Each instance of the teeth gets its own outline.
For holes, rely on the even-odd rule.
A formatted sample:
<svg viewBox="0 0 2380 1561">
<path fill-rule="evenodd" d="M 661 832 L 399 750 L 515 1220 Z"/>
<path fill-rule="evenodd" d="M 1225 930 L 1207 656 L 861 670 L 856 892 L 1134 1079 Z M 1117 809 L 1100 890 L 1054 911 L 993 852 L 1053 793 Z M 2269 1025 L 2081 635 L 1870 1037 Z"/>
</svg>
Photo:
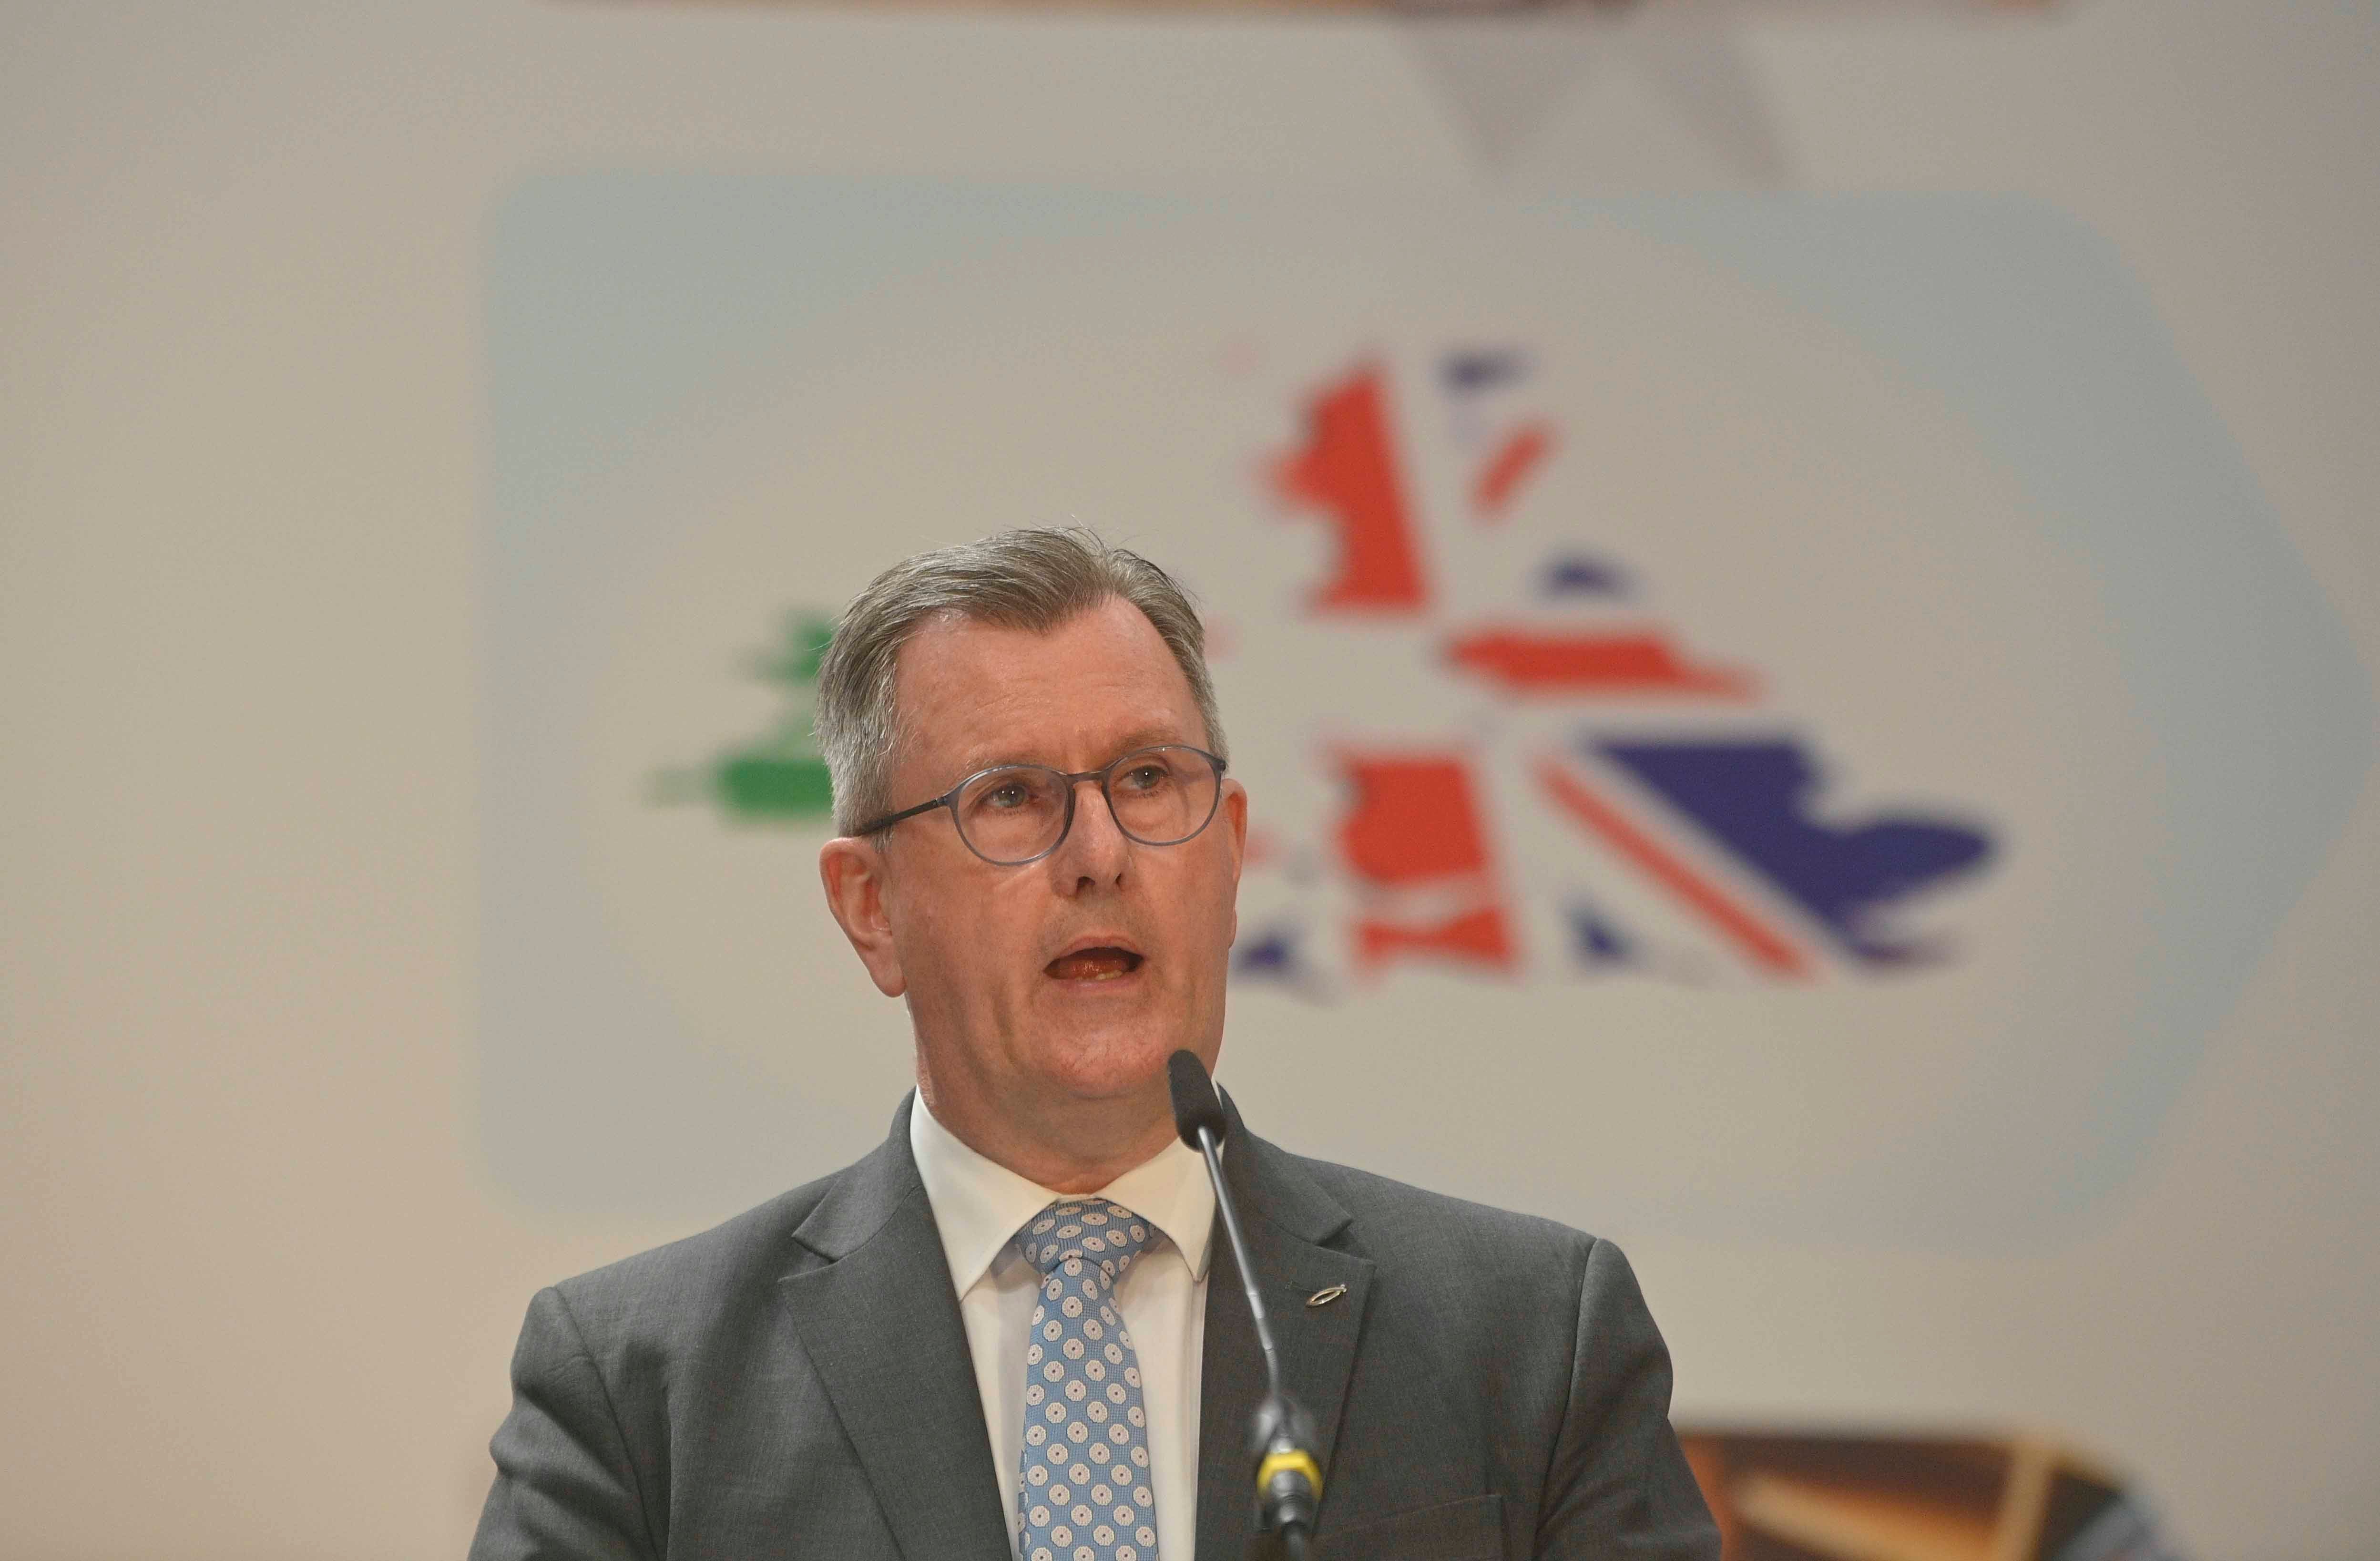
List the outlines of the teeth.
<svg viewBox="0 0 2380 1561">
<path fill-rule="evenodd" d="M 1051 962 L 1047 972 L 1054 978 L 1077 982 L 1107 982 L 1129 975 L 1139 968 L 1142 959 L 1124 951 L 1109 949 L 1105 950 L 1084 950 Z"/>
</svg>

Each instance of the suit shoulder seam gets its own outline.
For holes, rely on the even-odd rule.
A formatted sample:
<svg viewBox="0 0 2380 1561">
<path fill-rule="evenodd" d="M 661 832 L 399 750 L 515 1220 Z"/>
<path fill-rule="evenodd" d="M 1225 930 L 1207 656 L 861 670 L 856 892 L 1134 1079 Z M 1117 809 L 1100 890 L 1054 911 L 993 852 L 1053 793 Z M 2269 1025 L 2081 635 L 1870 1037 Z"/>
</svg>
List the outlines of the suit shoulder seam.
<svg viewBox="0 0 2380 1561">
<path fill-rule="evenodd" d="M 1540 1493 L 1539 1519 L 1541 1524 L 1545 1511 L 1543 1494 L 1549 1491 L 1565 1438 L 1570 1434 L 1585 1345 L 1585 1311 L 1587 1284 L 1596 1248 L 1602 1243 L 1599 1238 L 1580 1233 L 1584 1237 L 1582 1258 L 1578 1265 L 1573 1299 L 1573 1312 L 1562 1409 L 1538 1484 Z"/>
<path fill-rule="evenodd" d="M 560 1286 L 548 1287 L 569 1330 L 576 1357 L 585 1361 L 598 1386 L 605 1414 L 619 1443 L 636 1496 L 650 1552 L 658 1556 L 665 1552 L 652 1527 L 652 1506 L 646 1491 L 642 1472 L 630 1446 L 612 1391 L 601 1367 L 587 1346 L 582 1326 Z"/>
<path fill-rule="evenodd" d="M 1342 1179 L 1357 1188 L 1378 1189 L 1392 1197 L 1401 1196 L 1468 1221 L 1484 1218 L 1519 1227 L 1531 1227 L 1585 1242 L 1590 1249 L 1603 1238 L 1548 1216 L 1490 1204 L 1409 1183 L 1356 1167 L 1283 1152 L 1299 1168 L 1323 1184 L 1335 1199 L 1339 1189 L 1327 1185 Z M 1350 1208 L 1346 1211 L 1351 1220 L 1361 1221 L 1366 1215 L 1362 1209 Z"/>
</svg>

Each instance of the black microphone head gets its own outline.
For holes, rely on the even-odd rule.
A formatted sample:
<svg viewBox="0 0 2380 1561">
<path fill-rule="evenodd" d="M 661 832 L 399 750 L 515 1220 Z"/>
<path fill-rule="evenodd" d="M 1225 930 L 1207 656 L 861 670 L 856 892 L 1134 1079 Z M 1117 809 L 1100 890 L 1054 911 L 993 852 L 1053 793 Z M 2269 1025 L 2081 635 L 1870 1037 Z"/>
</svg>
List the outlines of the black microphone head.
<svg viewBox="0 0 2380 1561">
<path fill-rule="evenodd" d="M 1200 1149 L 1200 1129 L 1209 1130 L 1219 1145 L 1227 1136 L 1228 1123 L 1220 1099 L 1206 1067 L 1194 1052 L 1184 1049 L 1174 1052 L 1168 1061 L 1168 1073 L 1175 1124 L 1183 1141 L 1193 1149 Z"/>
</svg>

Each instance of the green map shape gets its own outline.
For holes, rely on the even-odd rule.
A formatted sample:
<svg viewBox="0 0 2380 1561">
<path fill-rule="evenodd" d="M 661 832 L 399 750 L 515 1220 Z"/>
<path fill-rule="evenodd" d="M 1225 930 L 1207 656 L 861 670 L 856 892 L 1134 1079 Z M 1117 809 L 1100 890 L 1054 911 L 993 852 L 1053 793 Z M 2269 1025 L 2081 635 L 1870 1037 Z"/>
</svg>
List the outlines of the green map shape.
<svg viewBox="0 0 2380 1561">
<path fill-rule="evenodd" d="M 754 823 L 815 820 L 832 814 L 832 796 L 828 768 L 819 752 L 812 726 L 816 685 L 823 654 L 832 636 L 832 618 L 814 610 L 797 610 L 788 615 L 779 649 L 759 660 L 754 675 L 785 689 L 788 702 L 771 730 L 748 745 L 728 751 L 701 769 L 664 771 L 654 778 L 653 800 L 663 805 L 710 799 L 733 822 Z"/>
</svg>

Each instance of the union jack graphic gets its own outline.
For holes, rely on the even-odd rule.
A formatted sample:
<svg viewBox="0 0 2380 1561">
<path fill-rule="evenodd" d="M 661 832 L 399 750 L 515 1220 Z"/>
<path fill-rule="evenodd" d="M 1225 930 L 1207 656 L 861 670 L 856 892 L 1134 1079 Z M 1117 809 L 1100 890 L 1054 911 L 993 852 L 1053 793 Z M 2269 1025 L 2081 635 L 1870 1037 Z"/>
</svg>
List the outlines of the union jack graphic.
<svg viewBox="0 0 2380 1561">
<path fill-rule="evenodd" d="M 1288 518 L 1327 528 L 1335 560 L 1305 602 L 1317 626 L 1400 624 L 1429 639 L 1437 665 L 1480 701 L 1528 714 L 1528 743 L 1500 762 L 1519 776 L 1490 775 L 1475 741 L 1333 742 L 1324 759 L 1343 787 L 1344 804 L 1328 840 L 1294 845 L 1259 836 L 1252 870 L 1289 863 L 1334 879 L 1353 910 L 1330 933 L 1357 976 L 1415 960 L 1517 976 L 1556 946 L 1572 968 L 1789 982 L 1939 963 L 1948 946 L 1895 927 L 1911 896 L 1980 871 L 1994 856 L 1993 836 L 1974 822 L 1898 811 L 1838 823 L 1816 811 L 1829 775 L 1810 744 L 1771 709 L 1756 670 L 1688 647 L 1675 628 L 1645 610 L 1634 571 L 1598 549 L 1562 544 L 1534 558 L 1505 612 L 1463 605 L 1434 579 L 1427 536 L 1491 540 L 1563 449 L 1560 428 L 1526 407 L 1532 363 L 1514 348 L 1464 348 L 1438 358 L 1431 390 L 1464 472 L 1452 515 L 1423 527 L 1390 403 L 1394 378 L 1376 360 L 1348 366 L 1305 396 L 1301 437 L 1266 464 L 1271 493 Z M 1580 855 L 1551 905 L 1531 906 L 1489 823 L 1489 793 L 1524 799 Z M 1237 974 L 1326 992 L 1316 913 L 1292 910 L 1258 921 L 1234 956 Z M 1552 938 L 1524 933 L 1531 921 L 1560 929 Z"/>
</svg>

